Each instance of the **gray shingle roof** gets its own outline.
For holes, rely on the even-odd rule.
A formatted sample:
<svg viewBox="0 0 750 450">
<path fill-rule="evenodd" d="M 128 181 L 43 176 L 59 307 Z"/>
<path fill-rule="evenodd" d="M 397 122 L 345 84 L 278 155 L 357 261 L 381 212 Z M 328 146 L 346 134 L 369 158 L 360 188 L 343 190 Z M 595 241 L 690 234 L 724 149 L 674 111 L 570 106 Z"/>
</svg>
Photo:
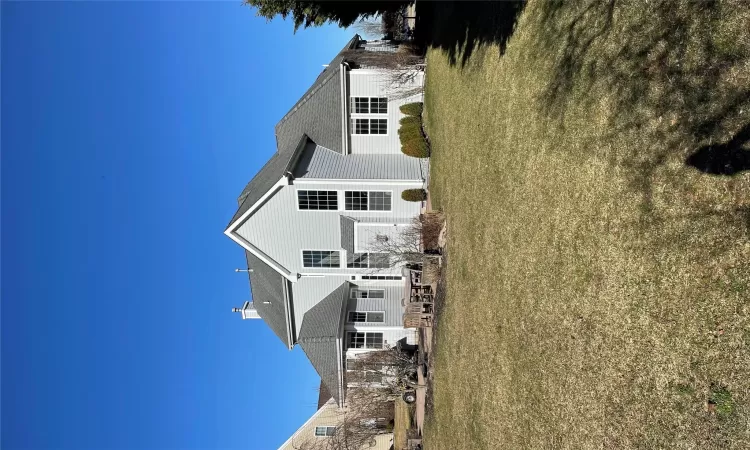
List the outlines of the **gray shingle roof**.
<svg viewBox="0 0 750 450">
<path fill-rule="evenodd" d="M 248 268 L 253 270 L 249 274 L 253 304 L 261 317 L 271 329 L 284 343 L 287 347 L 291 347 L 293 343 L 289 341 L 289 334 L 287 328 L 287 300 L 285 296 L 285 285 L 289 281 L 271 267 L 251 253 L 245 251 Z"/>
<path fill-rule="evenodd" d="M 342 53 L 356 45 L 360 37 L 356 34 L 323 71 L 308 90 L 275 127 L 277 146 L 277 152 L 245 187 L 238 198 L 239 208 L 230 225 L 271 188 L 281 177 L 294 161 L 296 151 L 300 151 L 299 144 L 306 136 L 316 143 L 338 152 L 342 153 L 342 128 L 341 123 L 342 113 L 341 106 L 340 65 L 343 59 Z"/>
<path fill-rule="evenodd" d="M 305 313 L 297 341 L 320 376 L 321 380 L 337 403 L 341 404 L 339 385 L 339 375 L 343 369 L 341 351 L 336 344 L 340 337 L 341 329 L 349 287 L 349 283 L 345 281 L 342 285 Z"/>
</svg>

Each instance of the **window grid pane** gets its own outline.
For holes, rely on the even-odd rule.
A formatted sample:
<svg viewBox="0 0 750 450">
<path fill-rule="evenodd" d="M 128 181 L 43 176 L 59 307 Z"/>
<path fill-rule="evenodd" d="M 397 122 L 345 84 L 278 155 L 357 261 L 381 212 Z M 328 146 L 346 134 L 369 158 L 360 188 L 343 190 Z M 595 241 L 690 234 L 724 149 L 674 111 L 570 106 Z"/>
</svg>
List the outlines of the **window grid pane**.
<svg viewBox="0 0 750 450">
<path fill-rule="evenodd" d="M 368 322 L 384 322 L 384 313 L 382 312 L 367 312 L 366 315 L 367 315 L 366 320 Z"/>
<path fill-rule="evenodd" d="M 363 280 L 396 280 L 400 281 L 403 277 L 402 276 L 382 275 L 362 275 L 361 278 Z"/>
<path fill-rule="evenodd" d="M 349 343 L 348 348 L 364 348 L 365 342 L 365 333 L 359 332 L 352 332 L 348 333 Z"/>
<path fill-rule="evenodd" d="M 391 192 L 369 192 L 369 209 L 375 211 L 391 211 Z"/>
<path fill-rule="evenodd" d="M 370 131 L 369 129 L 370 134 L 379 134 L 383 135 L 387 134 L 387 119 L 370 119 Z"/>
<path fill-rule="evenodd" d="M 354 97 L 353 100 L 353 109 L 352 107 L 354 113 L 365 113 L 365 114 L 370 112 L 368 107 L 369 105 L 369 99 L 366 97 Z"/>
<path fill-rule="evenodd" d="M 371 98 L 370 107 L 371 105 L 370 112 L 376 114 L 387 114 L 387 105 L 388 103 L 387 98 Z"/>
<path fill-rule="evenodd" d="M 303 266 L 309 268 L 336 268 L 340 267 L 340 257 L 338 251 L 329 251 L 307 250 L 303 250 Z"/>
<path fill-rule="evenodd" d="M 368 268 L 368 253 L 354 253 L 348 255 L 347 266 L 349 268 Z"/>
<path fill-rule="evenodd" d="M 368 210 L 368 193 L 365 191 L 345 191 L 345 210 Z"/>
<path fill-rule="evenodd" d="M 382 348 L 383 344 L 383 333 L 366 333 L 365 342 L 365 348 Z"/>
<path fill-rule="evenodd" d="M 352 127 L 353 133 L 359 135 L 363 135 L 370 134 L 369 127 L 369 119 L 362 119 L 356 118 L 358 119 L 352 119 Z"/>
<path fill-rule="evenodd" d="M 300 210 L 338 210 L 338 195 L 337 191 L 318 191 L 302 190 L 298 192 L 298 204 Z"/>
<path fill-rule="evenodd" d="M 390 267 L 389 255 L 385 253 L 374 253 L 369 255 L 368 260 L 369 264 L 369 268 L 386 268 Z"/>
<path fill-rule="evenodd" d="M 350 312 L 349 315 L 349 322 L 366 322 L 367 320 L 367 313 L 363 312 Z"/>
</svg>

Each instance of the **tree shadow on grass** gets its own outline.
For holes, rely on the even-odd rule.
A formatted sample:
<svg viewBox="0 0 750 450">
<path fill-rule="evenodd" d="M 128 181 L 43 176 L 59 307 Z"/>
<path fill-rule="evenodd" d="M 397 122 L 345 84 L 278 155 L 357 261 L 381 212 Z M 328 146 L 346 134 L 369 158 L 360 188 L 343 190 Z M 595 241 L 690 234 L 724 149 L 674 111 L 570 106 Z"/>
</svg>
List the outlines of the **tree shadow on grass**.
<svg viewBox="0 0 750 450">
<path fill-rule="evenodd" d="M 424 48 L 430 47 L 443 49 L 447 54 L 450 64 L 465 66 L 478 46 L 485 44 L 495 44 L 499 46 L 501 54 L 504 52 L 507 42 L 514 30 L 517 19 L 526 3 L 519 1 L 419 1 L 416 9 L 417 19 L 415 42 Z"/>
<path fill-rule="evenodd" d="M 656 173 L 669 161 L 680 160 L 708 174 L 728 175 L 749 169 L 747 152 L 740 148 L 747 138 L 750 121 L 743 112 L 750 108 L 750 87 L 738 77 L 750 57 L 746 24 L 750 16 L 737 2 L 658 0 L 645 5 L 641 2 L 624 0 L 585 0 L 581 2 L 547 1 L 536 5 L 534 43 L 528 48 L 534 58 L 551 62 L 552 71 L 538 99 L 543 114 L 562 128 L 569 124 L 567 117 L 575 106 L 576 114 L 586 111 L 600 111 L 606 122 L 604 133 L 582 147 L 627 170 L 630 175 L 632 187 L 642 192 L 644 214 L 652 211 L 651 196 Z M 603 153 L 609 142 L 615 153 Z M 639 145 L 621 145 L 631 140 Z"/>
<path fill-rule="evenodd" d="M 750 123 L 734 135 L 732 139 L 722 144 L 712 144 L 706 145 L 700 148 L 686 159 L 686 164 L 708 174 L 732 176 L 743 171 L 750 170 L 750 149 L 743 148 L 750 142 Z"/>
</svg>

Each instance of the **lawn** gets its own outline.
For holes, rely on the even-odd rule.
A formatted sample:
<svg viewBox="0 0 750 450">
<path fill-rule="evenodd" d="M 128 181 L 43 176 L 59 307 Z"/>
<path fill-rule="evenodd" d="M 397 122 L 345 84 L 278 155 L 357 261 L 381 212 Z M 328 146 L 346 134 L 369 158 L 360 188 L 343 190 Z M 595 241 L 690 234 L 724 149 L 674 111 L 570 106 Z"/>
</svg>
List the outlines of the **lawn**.
<svg viewBox="0 0 750 450">
<path fill-rule="evenodd" d="M 750 448 L 750 152 L 750 9 L 745 1 L 699 2 L 558 2 L 533 0 L 520 9 L 506 3 L 457 7 L 449 3 L 417 3 L 420 33 L 428 34 L 426 125 L 433 146 L 431 192 L 434 203 L 448 214 L 447 298 L 436 330 L 433 411 L 426 424 L 425 447 L 431 450 L 526 448 Z"/>
</svg>

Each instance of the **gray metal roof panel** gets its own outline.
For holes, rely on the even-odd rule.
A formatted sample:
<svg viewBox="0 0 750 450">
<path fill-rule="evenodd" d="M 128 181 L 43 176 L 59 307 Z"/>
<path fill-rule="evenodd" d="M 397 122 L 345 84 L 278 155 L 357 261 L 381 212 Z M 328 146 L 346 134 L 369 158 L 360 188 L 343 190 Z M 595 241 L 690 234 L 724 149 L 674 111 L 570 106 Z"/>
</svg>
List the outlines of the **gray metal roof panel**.
<svg viewBox="0 0 750 450">
<path fill-rule="evenodd" d="M 337 341 L 340 337 L 342 322 L 349 290 L 349 283 L 345 281 L 342 285 L 305 313 L 299 335 L 298 342 L 320 376 L 322 381 L 337 403 L 341 404 L 341 400 L 339 393 L 339 375 L 342 370 L 342 356 L 337 346 Z"/>
</svg>

